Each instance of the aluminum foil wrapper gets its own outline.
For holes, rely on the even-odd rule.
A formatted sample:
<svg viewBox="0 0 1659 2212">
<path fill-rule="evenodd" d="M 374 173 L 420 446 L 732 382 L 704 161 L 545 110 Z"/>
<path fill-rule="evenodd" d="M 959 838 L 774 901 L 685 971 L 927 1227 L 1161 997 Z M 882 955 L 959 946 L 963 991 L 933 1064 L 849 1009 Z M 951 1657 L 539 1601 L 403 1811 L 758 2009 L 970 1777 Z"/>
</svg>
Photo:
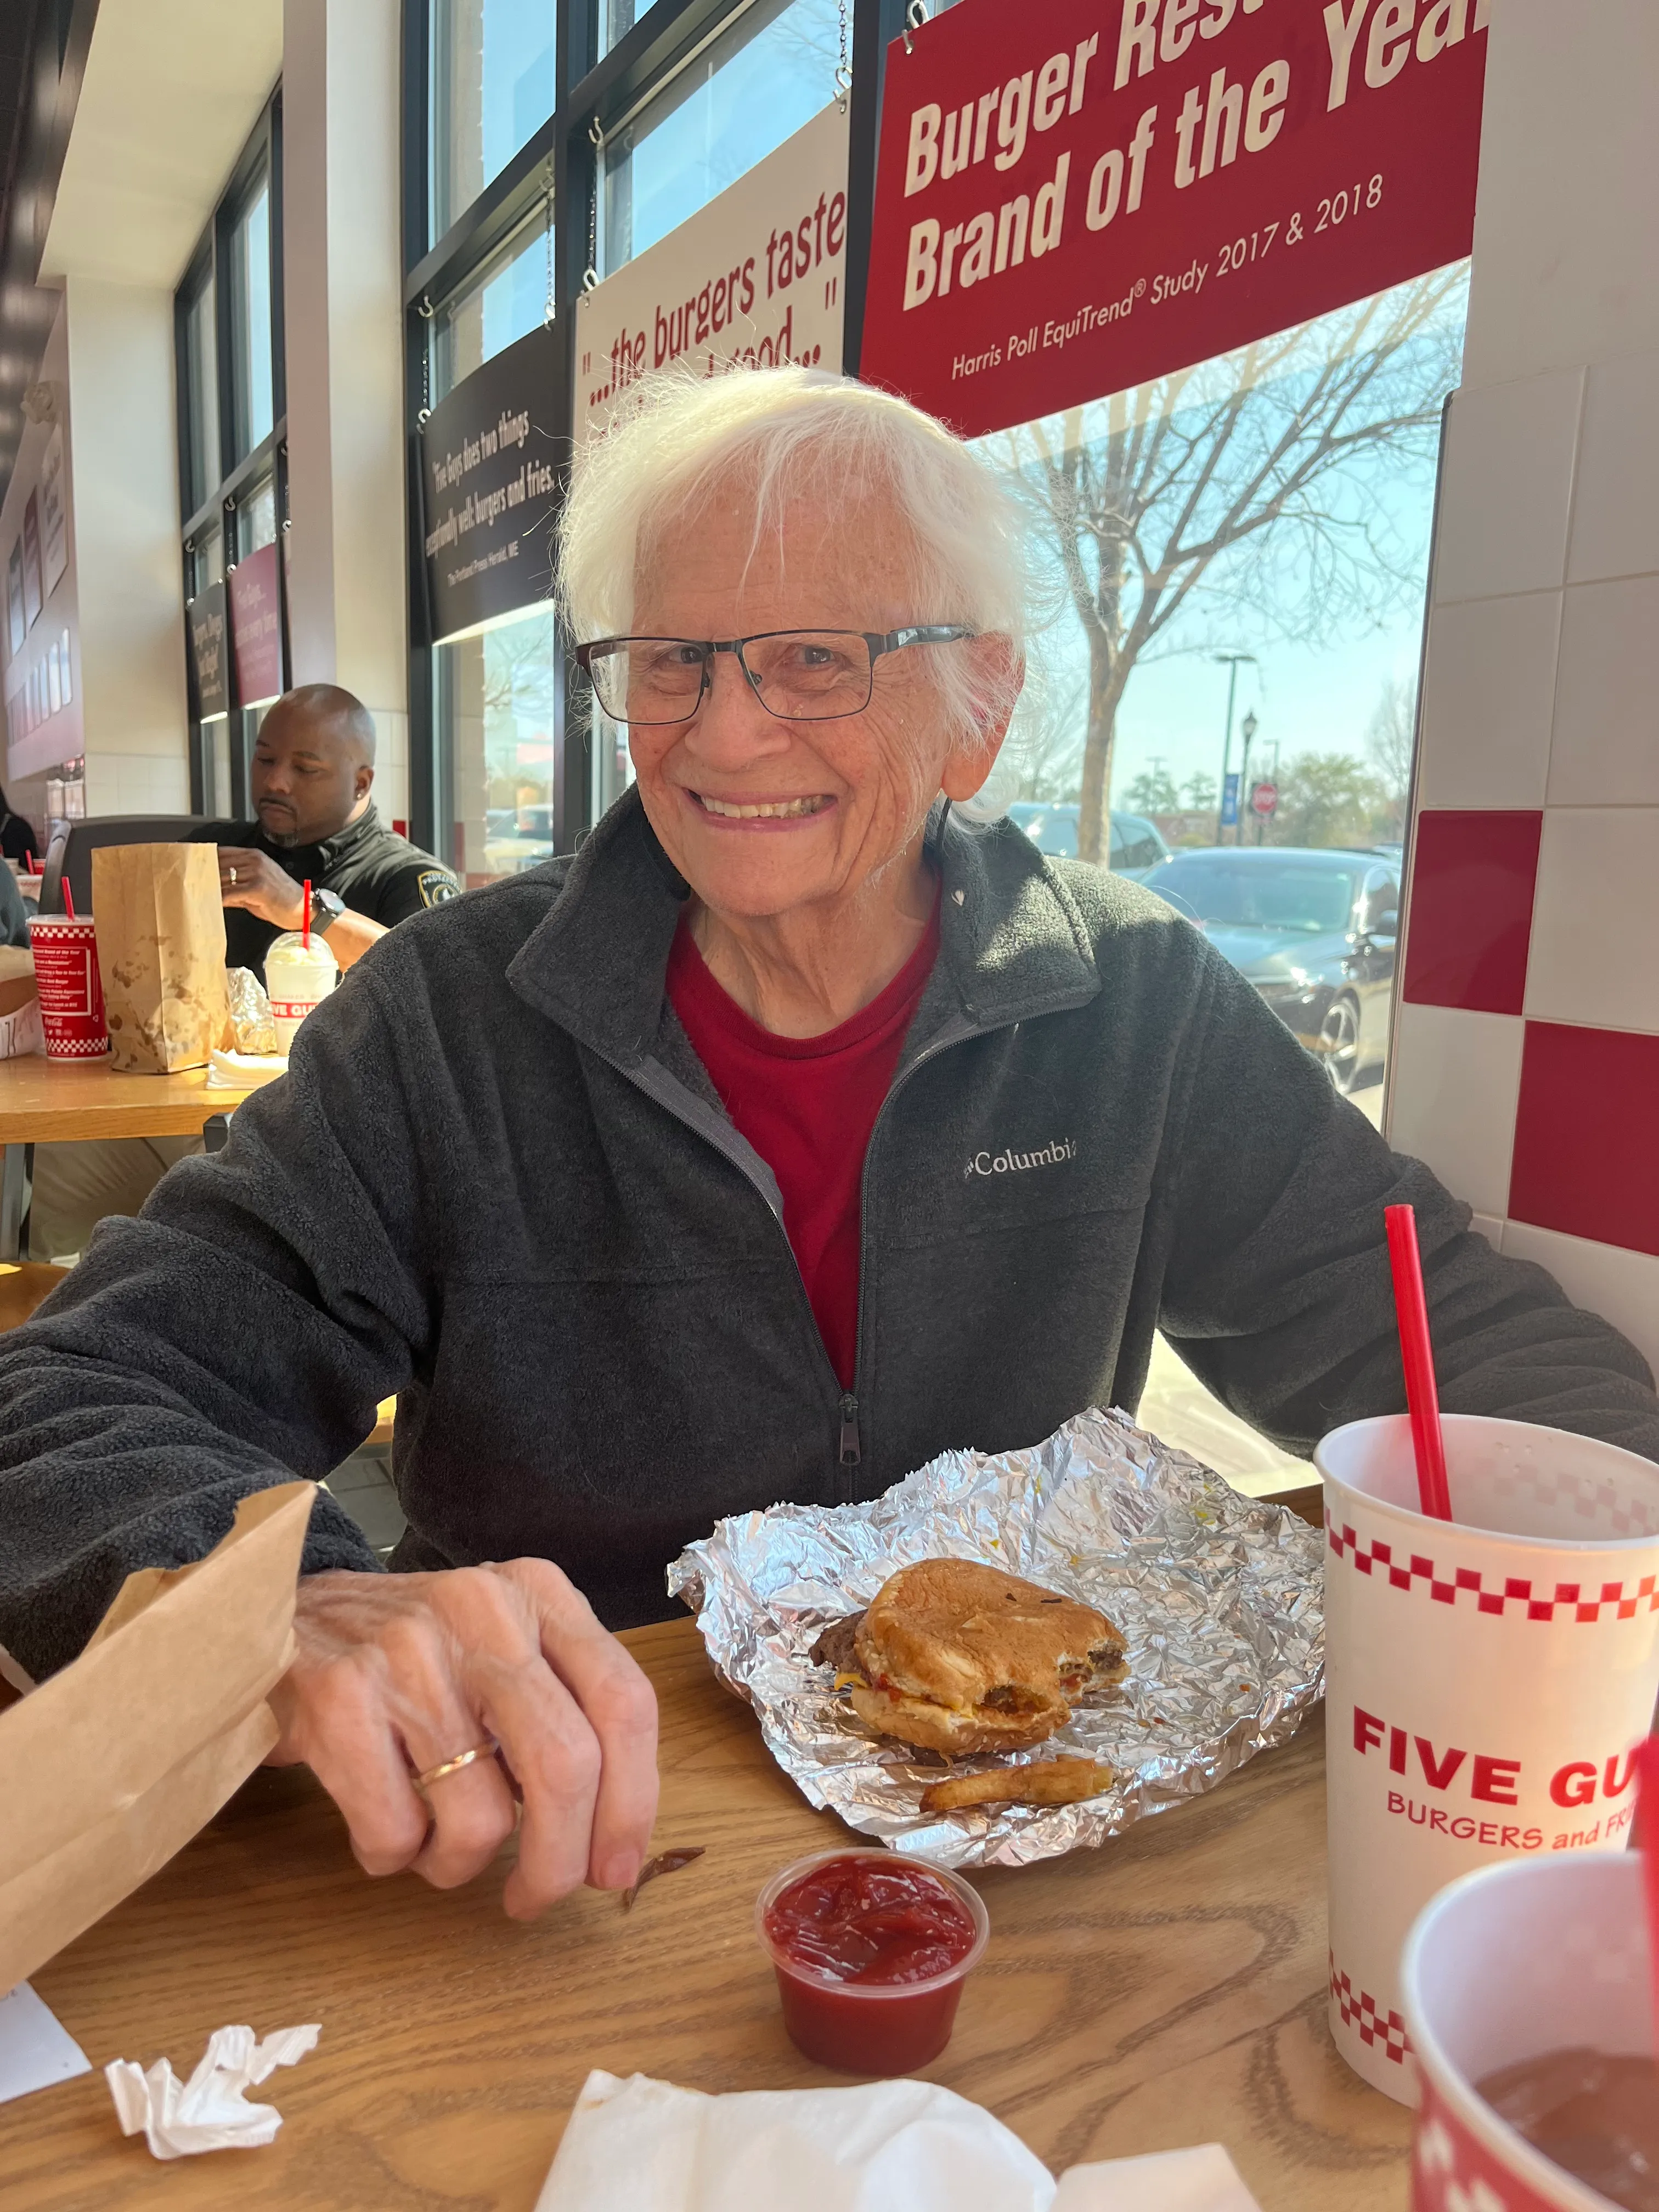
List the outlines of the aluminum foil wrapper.
<svg viewBox="0 0 1659 2212">
<path fill-rule="evenodd" d="M 892 1848 L 952 1868 L 1021 1864 L 1098 1844 L 1137 1820 L 1207 1791 L 1259 1751 L 1287 1741 L 1323 1688 L 1322 1536 L 1287 1510 L 1244 1498 L 1196 1461 L 1137 1428 L 1121 1412 L 1089 1411 L 1038 1447 L 997 1455 L 947 1452 L 870 1503 L 836 1508 L 786 1505 L 725 1520 L 669 1567 L 668 1589 L 692 1607 L 717 1673 L 755 1708 L 769 1751 L 811 1802 Z M 1126 1636 L 1128 1678 L 1079 1701 L 1067 1726 L 1030 1753 L 951 1760 L 872 1735 L 809 1650 L 827 1624 L 864 1607 L 899 1566 L 940 1555 L 983 1560 L 1098 1607 Z M 943 1774 L 1056 1756 L 1086 1756 L 1113 1769 L 1114 1784 L 1097 1798 L 1060 1807 L 1003 1805 L 924 1815 L 920 1795 Z"/>
<path fill-rule="evenodd" d="M 252 970 L 232 968 L 226 972 L 234 1049 L 246 1054 L 274 1055 L 279 1051 L 279 1042 L 268 995 Z"/>
</svg>

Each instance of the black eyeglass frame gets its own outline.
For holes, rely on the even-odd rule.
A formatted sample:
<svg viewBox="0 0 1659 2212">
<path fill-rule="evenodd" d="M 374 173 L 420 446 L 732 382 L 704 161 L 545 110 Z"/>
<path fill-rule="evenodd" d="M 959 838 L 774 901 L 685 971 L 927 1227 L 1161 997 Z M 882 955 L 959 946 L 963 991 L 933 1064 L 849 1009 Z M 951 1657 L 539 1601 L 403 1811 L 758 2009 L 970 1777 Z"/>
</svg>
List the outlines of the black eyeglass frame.
<svg viewBox="0 0 1659 2212">
<path fill-rule="evenodd" d="M 592 656 L 603 651 L 635 643 L 687 644 L 700 648 L 702 655 L 699 690 L 684 714 L 652 719 L 649 726 L 672 726 L 695 718 L 710 689 L 714 655 L 723 653 L 733 653 L 756 698 L 775 719 L 808 720 L 844 719 L 866 708 L 873 695 L 875 665 L 884 654 L 916 644 L 942 644 L 975 638 L 981 634 L 970 626 L 935 624 L 907 627 L 885 633 L 863 633 L 828 629 L 812 629 L 799 626 L 726 640 L 702 640 L 635 634 L 597 639 L 575 646 L 574 657 L 599 695 L 592 668 Z M 797 635 L 862 638 L 870 654 L 870 687 L 861 705 L 821 715 L 786 714 L 770 705 L 763 694 L 761 683 L 745 661 L 744 647 L 772 638 Z M 612 715 L 614 720 L 632 721 L 640 718 Z"/>
</svg>

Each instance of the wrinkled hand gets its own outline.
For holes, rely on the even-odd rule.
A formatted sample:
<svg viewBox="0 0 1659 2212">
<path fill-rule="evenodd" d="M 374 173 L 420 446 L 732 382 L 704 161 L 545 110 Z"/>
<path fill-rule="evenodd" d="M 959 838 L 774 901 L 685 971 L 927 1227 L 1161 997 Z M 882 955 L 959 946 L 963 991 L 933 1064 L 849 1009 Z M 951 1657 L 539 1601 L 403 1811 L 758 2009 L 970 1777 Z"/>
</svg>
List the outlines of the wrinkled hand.
<svg viewBox="0 0 1659 2212">
<path fill-rule="evenodd" d="M 502 1765 L 488 1757 L 430 1784 L 429 1800 L 415 1792 L 411 1778 L 492 1736 L 523 1796 L 519 1856 L 503 1899 L 513 1917 L 529 1918 L 580 1884 L 619 1890 L 635 1881 L 645 1856 L 658 1800 L 656 1699 L 647 1679 L 561 1571 L 544 1559 L 522 1559 L 438 1573 L 328 1572 L 301 1579 L 294 1621 L 299 1656 L 270 1698 L 283 1732 L 270 1764 L 307 1763 L 344 1814 L 356 1858 L 371 1875 L 413 1869 L 439 1888 L 459 1886 L 488 1867 L 516 1824 L 518 1809 Z"/>
<path fill-rule="evenodd" d="M 254 848 L 218 848 L 218 858 L 222 900 L 227 907 L 245 908 L 259 918 L 285 930 L 301 930 L 305 918 L 305 901 L 302 885 L 294 881 L 269 855 Z"/>
</svg>

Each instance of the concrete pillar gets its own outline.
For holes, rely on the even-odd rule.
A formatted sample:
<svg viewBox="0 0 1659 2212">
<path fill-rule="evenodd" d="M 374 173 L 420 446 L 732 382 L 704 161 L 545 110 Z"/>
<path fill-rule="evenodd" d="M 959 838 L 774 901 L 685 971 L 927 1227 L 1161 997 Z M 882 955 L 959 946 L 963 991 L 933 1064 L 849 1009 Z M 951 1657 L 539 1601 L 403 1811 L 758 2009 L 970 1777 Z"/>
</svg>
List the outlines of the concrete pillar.
<svg viewBox="0 0 1659 2212">
<path fill-rule="evenodd" d="M 401 65 L 399 0 L 285 0 L 283 21 L 283 239 L 289 477 L 291 524 L 289 608 L 295 682 L 335 681 L 357 694 L 374 713 L 380 738 L 376 797 L 386 820 L 408 816 L 407 633 L 399 152 Z"/>
<path fill-rule="evenodd" d="M 176 452 L 170 431 L 175 418 L 173 307 L 172 290 L 70 275 L 66 288 L 70 472 L 77 585 L 80 667 L 88 812 L 189 812 L 188 722 Z"/>
</svg>

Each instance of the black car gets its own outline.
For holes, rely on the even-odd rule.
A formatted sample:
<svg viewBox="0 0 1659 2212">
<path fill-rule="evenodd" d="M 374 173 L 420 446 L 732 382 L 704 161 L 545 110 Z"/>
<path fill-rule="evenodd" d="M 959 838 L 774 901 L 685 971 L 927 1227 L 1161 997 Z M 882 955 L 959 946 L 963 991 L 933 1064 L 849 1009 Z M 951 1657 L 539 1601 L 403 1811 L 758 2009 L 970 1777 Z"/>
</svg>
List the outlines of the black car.
<svg viewBox="0 0 1659 2212">
<path fill-rule="evenodd" d="M 1337 1089 L 1346 1093 L 1386 1057 L 1396 955 L 1399 895 L 1398 866 L 1375 854 L 1335 848 L 1209 848 L 1181 853 L 1151 870 L 1141 880 L 1195 921 L 1305 1046 L 1322 1060 Z"/>
</svg>

